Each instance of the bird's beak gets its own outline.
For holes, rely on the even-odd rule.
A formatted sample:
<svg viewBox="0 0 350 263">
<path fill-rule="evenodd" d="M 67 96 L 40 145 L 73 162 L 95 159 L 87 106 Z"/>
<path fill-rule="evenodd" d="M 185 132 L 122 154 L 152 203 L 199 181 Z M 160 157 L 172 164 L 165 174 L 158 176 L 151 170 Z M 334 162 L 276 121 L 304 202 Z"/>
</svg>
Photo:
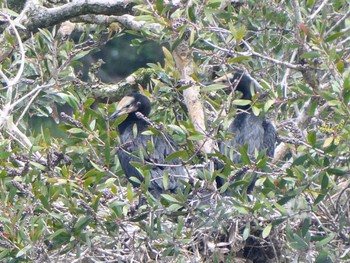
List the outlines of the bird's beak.
<svg viewBox="0 0 350 263">
<path fill-rule="evenodd" d="M 225 75 L 217 78 L 213 80 L 212 84 L 216 84 L 227 85 L 229 87 L 231 85 L 230 80 L 233 79 L 233 74 L 231 73 L 229 73 Z"/>
<path fill-rule="evenodd" d="M 123 115 L 128 114 L 137 110 L 138 106 L 138 104 L 136 103 L 134 103 L 134 98 L 129 96 L 125 96 L 125 97 L 121 99 L 117 105 L 116 110 L 110 117 L 111 120 Z"/>
<path fill-rule="evenodd" d="M 119 110 L 116 110 L 115 112 L 110 115 L 109 119 L 112 120 L 120 116 L 121 115 Z"/>
<path fill-rule="evenodd" d="M 126 108 L 125 107 L 121 108 L 118 107 L 120 105 L 118 105 L 116 110 L 115 112 L 110 115 L 109 119 L 112 120 L 116 118 L 134 111 L 132 107 Z"/>
</svg>

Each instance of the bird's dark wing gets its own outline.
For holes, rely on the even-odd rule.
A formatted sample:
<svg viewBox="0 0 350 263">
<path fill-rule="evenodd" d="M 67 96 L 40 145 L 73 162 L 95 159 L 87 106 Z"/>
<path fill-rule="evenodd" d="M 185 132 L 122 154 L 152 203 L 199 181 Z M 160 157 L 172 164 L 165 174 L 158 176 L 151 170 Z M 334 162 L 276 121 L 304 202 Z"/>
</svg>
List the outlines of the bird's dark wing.
<svg viewBox="0 0 350 263">
<path fill-rule="evenodd" d="M 256 149 L 260 151 L 264 148 L 263 146 L 264 130 L 262 122 L 258 117 L 251 113 L 240 113 L 231 124 L 227 131 L 233 134 L 233 138 L 225 144 L 230 147 L 230 152 L 227 151 L 227 148 L 220 148 L 221 153 L 228 155 L 235 164 L 241 162 L 240 156 L 238 152 L 240 146 L 248 145 L 248 149 L 247 153 L 250 155 L 253 155 Z"/>
<path fill-rule="evenodd" d="M 164 138 L 163 135 L 146 135 L 138 134 L 136 138 L 130 141 L 124 149 L 119 149 L 117 152 L 121 165 L 127 177 L 136 177 L 139 181 L 143 182 L 144 178 L 130 162 L 138 162 L 151 165 L 151 169 L 149 170 L 150 180 L 150 184 L 149 189 L 152 194 L 157 197 L 161 193 L 169 190 L 175 193 L 176 189 L 182 184 L 176 179 L 179 177 L 183 177 L 185 174 L 185 170 L 181 165 L 180 161 L 177 159 L 165 162 L 165 158 L 170 154 L 174 152 L 174 143 L 170 137 Z M 167 185 L 164 185 L 164 180 L 163 179 L 166 174 L 168 176 Z M 131 180 L 134 186 L 138 186 L 139 185 Z"/>
<path fill-rule="evenodd" d="M 274 156 L 275 146 L 277 138 L 277 134 L 276 129 L 273 124 L 269 121 L 265 119 L 264 119 L 262 123 L 262 125 L 264 129 L 263 148 L 268 150 L 266 152 L 269 157 L 273 157 Z"/>
</svg>

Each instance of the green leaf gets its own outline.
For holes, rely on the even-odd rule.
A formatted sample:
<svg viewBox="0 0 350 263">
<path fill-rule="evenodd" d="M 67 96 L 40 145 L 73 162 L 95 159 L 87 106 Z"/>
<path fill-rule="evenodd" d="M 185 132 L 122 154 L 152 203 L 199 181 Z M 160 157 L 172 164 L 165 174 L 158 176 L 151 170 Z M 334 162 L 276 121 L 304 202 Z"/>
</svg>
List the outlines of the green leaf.
<svg viewBox="0 0 350 263">
<path fill-rule="evenodd" d="M 83 106 L 86 108 L 89 108 L 95 101 L 95 99 L 93 98 L 89 98 L 84 102 Z"/>
<path fill-rule="evenodd" d="M 327 174 L 325 172 L 322 177 L 321 185 L 321 189 L 324 191 L 326 191 L 328 189 L 329 185 L 329 178 Z"/>
<path fill-rule="evenodd" d="M 303 250 L 301 249 L 305 250 L 308 249 L 309 246 L 308 245 L 299 235 L 295 234 L 293 236 L 295 241 L 294 245 L 291 245 L 298 250 Z"/>
<path fill-rule="evenodd" d="M 195 12 L 194 5 L 191 5 L 190 7 L 186 9 L 188 18 L 192 21 L 190 22 L 196 23 L 196 16 Z M 193 31 L 195 30 L 190 30 Z"/>
<path fill-rule="evenodd" d="M 139 185 L 141 185 L 141 181 L 136 177 L 133 176 L 128 179 L 133 182 L 134 182 Z"/>
<path fill-rule="evenodd" d="M 284 216 L 288 216 L 289 214 L 287 210 L 282 206 L 276 202 L 275 201 L 274 205 L 277 210 Z"/>
<path fill-rule="evenodd" d="M 268 237 L 270 233 L 272 228 L 272 224 L 269 224 L 263 229 L 262 236 L 264 238 Z"/>
<path fill-rule="evenodd" d="M 190 35 L 189 41 L 189 45 L 192 46 L 195 41 L 195 31 L 193 30 L 191 30 Z"/>
<path fill-rule="evenodd" d="M 89 223 L 91 220 L 91 218 L 87 217 L 82 217 L 84 218 L 80 218 L 76 223 L 74 226 L 74 228 L 76 231 L 80 231 L 84 229 Z"/>
<path fill-rule="evenodd" d="M 325 198 L 325 194 L 319 194 L 316 199 L 315 198 L 314 205 L 315 205 L 319 203 Z"/>
<path fill-rule="evenodd" d="M 47 170 L 45 169 L 47 168 L 43 165 L 36 162 L 30 162 L 31 165 L 43 171 Z"/>
<path fill-rule="evenodd" d="M 168 173 L 166 172 L 164 172 L 162 177 L 164 178 L 162 178 L 163 180 L 162 179 L 164 189 L 168 189 L 168 184 L 169 186 L 168 182 L 169 183 Z"/>
<path fill-rule="evenodd" d="M 7 14 L 8 15 L 15 17 L 19 16 L 20 15 L 16 12 L 10 9 L 6 8 L 2 8 L 2 10 L 1 8 L 2 12 Z"/>
<path fill-rule="evenodd" d="M 0 259 L 2 259 L 8 257 L 8 254 L 12 252 L 12 248 L 7 249 L 1 248 L 3 249 L 1 253 L 0 254 Z"/>
<path fill-rule="evenodd" d="M 167 48 L 163 47 L 162 48 L 165 58 L 165 60 L 172 65 L 174 64 L 174 60 L 172 55 L 171 53 Z"/>
<path fill-rule="evenodd" d="M 346 69 L 345 64 L 343 60 L 339 60 L 336 64 L 337 70 L 342 74 L 344 73 L 345 69 Z"/>
<path fill-rule="evenodd" d="M 286 227 L 286 236 L 288 241 L 290 242 L 294 242 L 294 234 L 289 224 L 287 224 Z"/>
<path fill-rule="evenodd" d="M 8 150 L 8 143 L 4 141 L 3 141 L 1 145 L 0 146 L 0 159 L 4 159 L 4 160 L 6 159 L 12 154 L 11 151 Z"/>
<path fill-rule="evenodd" d="M 102 168 L 100 168 L 100 166 L 95 163 L 91 160 L 90 161 L 90 162 L 95 169 L 100 172 L 104 172 L 106 171 Z"/>
<path fill-rule="evenodd" d="M 337 32 L 329 36 L 325 39 L 325 42 L 330 42 L 344 35 L 344 32 Z"/>
<path fill-rule="evenodd" d="M 307 134 L 307 139 L 309 143 L 311 146 L 315 146 L 316 142 L 316 132 L 314 131 L 312 131 Z"/>
<path fill-rule="evenodd" d="M 264 157 L 263 159 L 259 160 L 257 164 L 256 163 L 256 168 L 260 168 L 265 167 L 268 161 L 268 157 Z"/>
<path fill-rule="evenodd" d="M 53 37 L 50 31 L 46 29 L 40 29 L 39 27 L 39 32 L 40 32 L 42 37 L 48 45 L 50 42 L 50 44 L 54 42 L 53 39 Z"/>
<path fill-rule="evenodd" d="M 250 224 L 247 224 L 243 232 L 242 238 L 244 239 L 242 240 L 247 240 L 248 236 L 249 238 L 250 232 Z"/>
<path fill-rule="evenodd" d="M 237 42 L 238 43 L 240 43 L 244 37 L 246 33 L 246 29 L 245 26 L 237 27 L 236 27 L 232 24 L 230 22 L 229 26 L 231 33 Z"/>
<path fill-rule="evenodd" d="M 165 158 L 165 162 L 168 162 L 175 159 L 180 158 L 184 160 L 185 159 L 188 157 L 187 151 L 183 150 L 181 150 L 170 154 Z"/>
<path fill-rule="evenodd" d="M 213 91 L 227 88 L 227 85 L 215 84 L 214 84 L 201 88 L 201 92 L 209 92 Z"/>
<path fill-rule="evenodd" d="M 334 137 L 332 136 L 329 137 L 324 141 L 323 146 L 325 148 L 329 147 L 332 143 L 334 141 Z"/>
<path fill-rule="evenodd" d="M 302 234 L 304 237 L 308 234 L 306 233 L 309 233 L 310 223 L 310 218 L 305 218 L 304 222 L 303 222 L 301 230 L 302 230 Z"/>
<path fill-rule="evenodd" d="M 239 213 L 244 214 L 249 214 L 249 211 L 245 208 L 241 206 L 235 206 L 235 207 Z"/>
<path fill-rule="evenodd" d="M 327 244 L 334 239 L 335 234 L 334 233 L 330 233 L 328 237 L 326 237 L 320 241 L 316 243 L 316 248 L 317 250 L 323 248 L 321 247 Z"/>
<path fill-rule="evenodd" d="M 91 50 L 86 50 L 84 51 L 80 50 L 72 59 L 72 61 L 76 61 L 79 60 L 89 54 Z"/>
<path fill-rule="evenodd" d="M 346 174 L 346 172 L 342 170 L 335 168 L 329 168 L 326 170 L 328 174 L 334 174 L 332 175 L 342 176 Z"/>
<path fill-rule="evenodd" d="M 103 172 L 105 171 L 99 168 L 99 170 L 95 169 L 91 169 L 87 172 L 84 174 L 83 178 L 85 178 L 85 179 L 90 177 L 94 177 L 98 176 L 101 172 Z"/>
<path fill-rule="evenodd" d="M 315 51 L 312 51 L 304 53 L 299 57 L 303 58 L 308 59 L 316 58 L 319 58 L 320 56 L 319 52 Z"/>
<path fill-rule="evenodd" d="M 329 100 L 328 103 L 329 106 L 338 106 L 339 104 L 339 100 L 335 99 L 333 100 Z"/>
<path fill-rule="evenodd" d="M 128 182 L 127 185 L 127 198 L 129 202 L 132 202 L 134 198 L 134 193 L 133 195 L 132 187 L 130 182 Z"/>
<path fill-rule="evenodd" d="M 322 91 L 324 92 L 319 92 L 319 96 L 328 101 L 334 101 L 335 104 L 338 104 L 336 103 L 338 99 L 332 92 L 328 91 Z"/>
<path fill-rule="evenodd" d="M 179 201 L 177 199 L 170 195 L 166 194 L 161 194 L 162 197 L 172 203 L 179 203 Z"/>
<path fill-rule="evenodd" d="M 156 0 L 156 8 L 158 12 L 159 13 L 161 14 L 164 8 L 164 2 L 163 4 L 164 0 Z"/>
<path fill-rule="evenodd" d="M 44 148 L 41 146 L 36 145 L 32 146 L 32 149 L 30 149 L 34 152 L 42 150 Z"/>
<path fill-rule="evenodd" d="M 304 163 L 308 160 L 306 159 L 309 159 L 309 156 L 305 154 L 306 155 L 303 155 L 297 158 L 293 161 L 293 165 L 298 166 L 296 165 L 301 165 L 306 164 Z"/>
<path fill-rule="evenodd" d="M 172 204 L 168 207 L 166 208 L 173 212 L 177 211 L 182 208 L 183 208 L 183 206 L 179 204 Z"/>
<path fill-rule="evenodd" d="M 310 117 L 315 115 L 316 109 L 318 109 L 318 103 L 319 105 L 318 101 L 314 100 L 315 101 L 312 101 L 309 112 Z"/>
<path fill-rule="evenodd" d="M 257 107 L 253 106 L 251 108 L 253 113 L 255 116 L 259 116 L 261 111 L 261 109 Z"/>
<path fill-rule="evenodd" d="M 320 252 L 315 261 L 313 262 L 316 263 L 320 263 L 335 262 L 331 260 L 331 258 L 327 252 L 328 251 L 320 251 Z M 331 251 L 330 254 L 333 254 Z M 341 257 L 340 259 L 342 259 Z"/>
<path fill-rule="evenodd" d="M 307 94 L 312 95 L 314 94 L 314 91 L 312 89 L 305 85 L 300 84 L 299 86 L 298 84 L 298 88 L 299 88 Z"/>
<path fill-rule="evenodd" d="M 31 249 L 33 248 L 31 247 L 33 246 L 30 245 L 26 246 L 20 250 L 19 251 L 16 255 L 16 258 L 18 258 L 25 254 Z"/>
<path fill-rule="evenodd" d="M 263 108 L 264 112 L 267 112 L 271 107 L 273 105 L 276 103 L 275 99 L 269 99 L 271 100 L 267 100 L 265 103 Z"/>
<path fill-rule="evenodd" d="M 184 219 L 182 216 L 179 216 L 177 219 L 177 224 L 176 235 L 181 235 L 181 231 L 182 232 L 185 220 Z M 174 205 L 176 205 L 175 203 Z"/>
<path fill-rule="evenodd" d="M 189 140 L 197 141 L 202 140 L 206 138 L 203 134 L 198 134 L 200 133 L 196 134 L 195 134 L 188 137 L 188 141 Z"/>
<path fill-rule="evenodd" d="M 347 104 L 349 103 L 350 99 L 350 77 L 345 77 L 344 79 L 343 90 L 343 94 L 342 94 L 344 99 L 344 103 Z"/>
<path fill-rule="evenodd" d="M 239 147 L 239 151 L 241 155 L 242 162 L 247 165 L 250 165 L 251 163 L 250 159 L 247 153 L 248 147 L 248 145 L 244 145 L 243 147 Z"/>
<path fill-rule="evenodd" d="M 232 104 L 238 106 L 244 106 L 249 105 L 251 104 L 251 100 L 249 100 L 237 99 L 233 101 Z"/>
<path fill-rule="evenodd" d="M 64 229 L 60 229 L 58 230 L 49 236 L 48 239 L 52 239 L 51 240 L 59 236 L 64 236 L 68 237 L 70 236 L 68 232 Z"/>
<path fill-rule="evenodd" d="M 149 213 L 144 213 L 140 215 L 139 215 L 134 218 L 131 218 L 130 221 L 133 222 L 140 222 L 146 219 L 147 218 L 148 218 Z"/>
<path fill-rule="evenodd" d="M 84 133 L 84 131 L 80 128 L 72 128 L 66 131 L 69 133 L 74 134 Z"/>
<path fill-rule="evenodd" d="M 79 102 L 77 98 L 71 93 L 70 92 L 64 93 L 62 92 L 57 94 L 59 96 L 73 108 L 73 109 L 78 110 L 79 108 Z"/>
<path fill-rule="evenodd" d="M 166 127 L 168 127 L 172 130 L 173 130 L 182 135 L 185 135 L 186 133 L 185 127 L 183 130 L 181 127 L 180 127 L 176 125 L 171 125 L 171 124 Z"/>
<path fill-rule="evenodd" d="M 230 185 L 230 184 L 231 183 L 227 182 L 221 187 L 220 192 L 221 193 L 225 193 L 228 188 Z"/>
<path fill-rule="evenodd" d="M 236 63 L 247 60 L 249 60 L 252 58 L 249 56 L 239 56 L 232 58 L 228 59 L 227 63 L 230 64 Z"/>
</svg>

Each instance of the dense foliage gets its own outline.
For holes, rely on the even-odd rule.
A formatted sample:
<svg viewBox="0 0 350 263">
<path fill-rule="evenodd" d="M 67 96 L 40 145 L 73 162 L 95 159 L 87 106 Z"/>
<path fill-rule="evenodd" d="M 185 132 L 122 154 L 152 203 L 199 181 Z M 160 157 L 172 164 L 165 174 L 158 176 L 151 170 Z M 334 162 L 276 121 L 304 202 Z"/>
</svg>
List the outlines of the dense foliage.
<svg viewBox="0 0 350 263">
<path fill-rule="evenodd" d="M 226 1 L 222 0 L 194 1 L 179 4 L 159 0 L 155 1 L 135 1 L 134 15 L 145 24 L 138 29 L 125 30 L 115 23 L 105 26 L 79 23 L 78 38 L 67 38 L 58 31 L 59 25 L 41 29 L 26 40 L 19 39 L 15 30 L 3 33 L 2 48 L 12 50 L 8 57 L 1 57 L 0 122 L 0 208 L 0 258 L 13 262 L 79 261 L 85 259 L 92 262 L 103 261 L 224 262 L 319 262 L 347 262 L 350 258 L 350 188 L 349 177 L 350 95 L 349 2 L 345 0 L 327 1 Z M 104 85 L 98 76 L 101 60 L 90 66 L 87 78 L 81 79 L 81 59 L 100 50 L 110 40 L 124 34 L 137 35 L 131 44 L 142 49 L 144 41 L 153 40 L 162 45 L 165 58 L 164 63 L 148 63 L 151 79 L 137 88 L 151 99 L 153 108 L 150 117 L 153 126 L 149 133 L 163 132 L 173 136 L 181 149 L 169 158 L 181 158 L 191 178 L 184 191 L 176 195 L 164 194 L 161 200 L 154 199 L 147 191 L 147 182 L 138 189 L 126 181 L 115 154 L 119 139 L 116 127 L 123 119 L 110 122 L 108 117 L 114 110 L 114 104 L 102 103 L 94 97 L 91 88 L 94 84 Z M 254 157 L 246 155 L 246 148 L 241 147 L 242 163 L 235 164 L 219 153 L 201 154 L 196 143 L 207 136 L 217 141 L 225 141 L 233 135 L 224 132 L 236 114 L 235 106 L 244 104 L 237 94 L 229 94 L 222 85 L 212 83 L 213 79 L 243 69 L 261 85 L 259 93 L 254 95 L 252 105 L 254 114 L 267 117 L 275 123 L 279 134 L 278 148 L 272 161 L 258 151 Z M 206 135 L 195 130 L 184 106 L 182 92 L 190 85 L 200 86 L 208 124 Z M 171 52 L 182 43 L 186 43 L 193 52 L 195 67 L 192 84 L 182 82 Z M 20 30 L 24 28 L 12 21 L 18 16 L 13 10 L 5 9 L 0 13 Z M 259 174 L 256 186 L 249 196 L 246 191 L 253 173 Z M 215 189 L 215 176 L 223 177 L 226 182 L 222 189 Z M 213 159 L 225 163 L 222 170 L 213 170 Z M 141 163 L 134 163 L 145 175 L 151 167 Z M 6 2 L 0 2 L 3 7 L 8 7 Z"/>
</svg>

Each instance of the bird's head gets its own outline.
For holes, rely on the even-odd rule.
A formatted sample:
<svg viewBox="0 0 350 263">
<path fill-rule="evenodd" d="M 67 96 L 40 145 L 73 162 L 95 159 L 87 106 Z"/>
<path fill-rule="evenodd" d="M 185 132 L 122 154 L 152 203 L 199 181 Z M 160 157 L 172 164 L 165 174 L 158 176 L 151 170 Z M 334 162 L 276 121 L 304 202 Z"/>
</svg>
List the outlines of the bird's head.
<svg viewBox="0 0 350 263">
<path fill-rule="evenodd" d="M 114 119 L 120 116 L 137 112 L 139 112 L 146 116 L 150 113 L 150 102 L 148 98 L 142 94 L 132 93 L 122 98 L 118 103 L 116 107 L 116 111 L 110 116 L 110 119 Z"/>
<path fill-rule="evenodd" d="M 250 100 L 252 99 L 252 94 L 257 92 L 257 85 L 256 81 L 250 78 L 250 77 L 243 73 L 237 72 L 239 73 L 233 73 L 235 74 L 230 73 L 223 76 L 214 80 L 214 83 L 218 84 L 227 85 L 230 91 L 232 90 L 241 92 L 243 95 L 241 99 Z"/>
</svg>

